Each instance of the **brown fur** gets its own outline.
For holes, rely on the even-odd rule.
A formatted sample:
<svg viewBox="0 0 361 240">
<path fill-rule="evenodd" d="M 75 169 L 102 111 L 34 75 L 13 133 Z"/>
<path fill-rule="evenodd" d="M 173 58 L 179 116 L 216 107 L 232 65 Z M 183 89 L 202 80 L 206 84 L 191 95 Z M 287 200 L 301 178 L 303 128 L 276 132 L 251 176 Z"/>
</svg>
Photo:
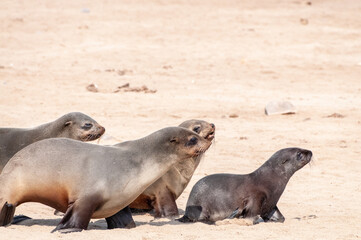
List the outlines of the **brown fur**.
<svg viewBox="0 0 361 240">
<path fill-rule="evenodd" d="M 203 153 L 212 144 L 195 133 L 186 129 L 178 127 L 162 129 L 144 138 L 127 142 L 124 147 L 103 146 L 85 143 L 64 138 L 58 138 L 46 139 L 32 144 L 18 152 L 9 162 L 0 176 L 0 205 L 4 206 L 4 212 L 0 213 L 3 219 L 0 226 L 7 225 L 12 219 L 14 207 L 26 202 L 40 202 L 66 214 L 55 230 L 70 229 L 77 231 L 86 228 L 91 218 L 109 218 L 112 222 L 112 228 L 121 226 L 122 217 L 117 216 L 113 218 L 115 214 L 127 206 L 150 185 L 165 173 L 174 164 Z M 133 221 L 130 214 L 125 220 Z M 124 226 L 131 226 L 126 221 Z"/>
<path fill-rule="evenodd" d="M 175 164 L 167 173 L 150 186 L 134 201 L 129 206 L 130 208 L 147 210 L 154 209 L 155 211 L 155 217 L 175 217 L 179 215 L 177 206 L 175 201 L 182 193 L 188 184 L 195 170 L 199 164 L 201 156 L 197 156 Z M 187 120 L 178 126 L 183 127 L 195 132 L 208 141 L 213 141 L 215 130 L 215 125 L 205 121 L 199 120 Z M 123 144 L 118 144 L 116 145 L 120 146 Z"/>
</svg>

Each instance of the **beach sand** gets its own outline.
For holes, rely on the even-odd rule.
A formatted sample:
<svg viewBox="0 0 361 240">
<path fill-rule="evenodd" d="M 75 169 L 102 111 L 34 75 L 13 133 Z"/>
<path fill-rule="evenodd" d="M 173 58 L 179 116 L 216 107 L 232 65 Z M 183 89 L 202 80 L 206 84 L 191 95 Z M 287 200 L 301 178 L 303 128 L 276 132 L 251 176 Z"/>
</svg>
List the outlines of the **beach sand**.
<svg viewBox="0 0 361 240">
<path fill-rule="evenodd" d="M 228 221 L 213 225 L 200 223 L 184 224 L 165 218 L 155 220 L 149 215 L 134 215 L 137 228 L 107 230 L 105 219 L 92 219 L 87 231 L 69 234 L 51 233 L 62 217 L 53 215 L 53 209 L 37 203 L 26 203 L 16 208 L 16 214 L 24 214 L 34 218 L 21 224 L 0 228 L 0 239 L 142 239 L 357 239 L 361 238 L 361 229 L 358 218 L 361 211 L 361 1 L 343 0 L 278 1 L 274 0 L 178 1 L 117 1 L 113 0 L 95 1 L 18 1 L 2 0 L 0 4 L 0 127 L 32 127 L 54 120 L 68 112 L 79 111 L 91 116 L 107 129 L 102 139 L 94 144 L 110 144 L 140 138 L 164 127 L 175 126 L 188 119 L 202 119 L 216 124 L 216 141 L 206 154 L 188 186 L 176 202 L 183 214 L 191 188 L 201 178 L 212 173 L 249 173 L 257 168 L 280 148 L 299 147 L 312 150 L 316 160 L 297 172 L 290 180 L 277 205 L 286 219 L 285 223 L 264 223 L 250 226 L 239 220 Z M 266 116 L 264 110 L 269 101 L 288 100 L 296 106 L 297 114 Z M 96 83 L 98 92 L 87 91 L 86 86 Z M 128 83 L 130 87 L 118 88 Z M 146 88 L 155 91 L 144 92 Z"/>
</svg>

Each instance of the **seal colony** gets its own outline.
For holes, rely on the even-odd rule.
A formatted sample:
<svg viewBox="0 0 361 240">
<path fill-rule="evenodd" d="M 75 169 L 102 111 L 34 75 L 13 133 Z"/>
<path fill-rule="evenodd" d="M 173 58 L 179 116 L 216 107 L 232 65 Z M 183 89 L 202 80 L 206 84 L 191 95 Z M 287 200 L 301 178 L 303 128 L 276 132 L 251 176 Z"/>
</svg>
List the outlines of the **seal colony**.
<svg viewBox="0 0 361 240">
<path fill-rule="evenodd" d="M 129 207 L 135 209 L 144 209 L 148 210 L 152 209 L 156 210 L 154 214 L 156 218 L 163 217 L 177 217 L 179 214 L 177 205 L 175 200 L 178 198 L 187 186 L 192 177 L 195 170 L 199 164 L 202 154 L 200 154 L 173 165 L 168 172 L 151 185 L 130 204 Z M 188 120 L 179 125 L 179 127 L 183 127 L 195 132 L 208 141 L 213 141 L 215 134 L 215 125 L 202 120 Z M 116 146 L 122 146 L 122 143 L 115 145 Z"/>
<path fill-rule="evenodd" d="M 216 174 L 207 176 L 198 181 L 192 189 L 186 206 L 186 210 L 184 216 L 177 220 L 183 222 L 193 222 L 200 221 L 210 223 L 227 218 L 254 218 L 254 223 L 272 221 L 283 222 L 285 219 L 277 207 L 277 203 L 289 180 L 294 173 L 310 162 L 312 156 L 312 152 L 308 150 L 297 148 L 287 148 L 278 151 L 267 161 L 259 168 L 253 172 L 245 175 L 227 174 Z"/>
<path fill-rule="evenodd" d="M 140 139 L 126 142 L 120 147 L 95 145 L 64 138 L 57 138 L 47 139 L 33 143 L 21 150 L 13 156 L 3 170 L 0 176 L 0 205 L 1 209 L 0 216 L 0 226 L 5 226 L 11 223 L 17 206 L 26 202 L 38 202 L 49 206 L 61 212 L 65 212 L 63 219 L 53 231 L 70 232 L 86 229 L 91 218 L 107 218 L 107 222 L 112 224 L 111 228 L 128 226 L 123 221 L 130 223 L 134 222 L 126 207 L 133 201 L 148 187 L 167 172 L 173 165 L 193 157 L 197 157 L 208 149 L 211 143 L 196 133 L 187 129 L 179 127 L 168 127 Z"/>
<path fill-rule="evenodd" d="M 55 121 L 30 129 L 22 129 L 6 128 L 0 129 L 0 170 L 4 170 L 0 173 L 0 226 L 5 226 L 25 220 L 30 218 L 23 215 L 14 217 L 16 207 L 27 202 L 39 202 L 66 214 L 53 231 L 68 232 L 81 231 L 87 228 L 91 218 L 105 218 L 108 229 L 119 228 L 132 228 L 136 226 L 130 209 L 145 211 L 154 210 L 155 217 L 168 217 L 173 218 L 179 215 L 176 199 L 180 196 L 188 184 L 204 153 L 211 145 L 215 135 L 215 125 L 202 120 L 188 120 L 176 127 L 164 128 L 138 140 L 124 142 L 111 146 L 105 146 L 90 144 L 83 142 L 98 139 L 106 130 L 92 119 L 81 113 L 69 113 Z M 197 182 L 193 187 L 188 200 L 184 216 L 177 220 L 181 222 L 194 222 L 198 221 L 210 223 L 227 218 L 252 218 L 254 223 L 271 221 L 282 222 L 286 219 L 278 209 L 277 204 L 289 180 L 294 173 L 310 162 L 312 155 L 311 151 L 298 148 L 284 148 L 273 154 L 269 160 L 252 173 L 243 175 L 231 174 L 216 174 L 205 177 Z"/>
<path fill-rule="evenodd" d="M 0 128 L 0 173 L 12 156 L 23 148 L 35 142 L 49 138 L 59 138 L 63 137 L 83 141 L 91 141 L 97 139 L 105 132 L 105 128 L 100 125 L 92 118 L 80 112 L 73 112 L 65 115 L 54 121 L 32 128 Z"/>
</svg>

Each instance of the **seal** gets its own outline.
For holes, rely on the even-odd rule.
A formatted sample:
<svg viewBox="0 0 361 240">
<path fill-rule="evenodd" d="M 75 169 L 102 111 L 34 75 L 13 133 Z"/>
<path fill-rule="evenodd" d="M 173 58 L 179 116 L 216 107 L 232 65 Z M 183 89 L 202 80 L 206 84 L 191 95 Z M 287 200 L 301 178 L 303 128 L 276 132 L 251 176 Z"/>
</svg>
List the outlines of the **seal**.
<svg viewBox="0 0 361 240">
<path fill-rule="evenodd" d="M 230 174 L 216 174 L 207 176 L 198 181 L 192 188 L 186 207 L 185 215 L 181 218 L 176 220 L 183 222 L 193 222 L 200 221 L 210 223 L 227 218 L 253 218 L 255 223 L 268 221 L 283 222 L 285 219 L 277 207 L 277 203 L 289 180 L 294 173 L 310 162 L 312 156 L 312 152 L 308 150 L 297 148 L 286 148 L 278 151 L 260 167 L 252 173 L 244 175 Z"/>
<path fill-rule="evenodd" d="M 169 171 L 149 187 L 134 201 L 129 206 L 134 211 L 138 211 L 133 209 L 149 210 L 154 209 L 154 214 L 156 218 L 163 217 L 171 217 L 171 218 L 179 216 L 178 208 L 175 200 L 178 198 L 187 186 L 192 177 L 195 170 L 199 164 L 202 154 L 198 155 L 198 156 L 187 159 L 172 166 Z M 215 134 L 215 125 L 202 120 L 197 120 L 193 119 L 183 122 L 178 126 L 181 127 L 186 128 L 195 132 L 208 141 L 213 141 Z M 115 145 L 121 147 L 122 143 Z"/>
<path fill-rule="evenodd" d="M 105 132 L 105 128 L 100 125 L 92 118 L 80 112 L 73 112 L 65 115 L 54 121 L 32 128 L 0 128 L 0 173 L 6 164 L 15 153 L 34 142 L 49 138 L 58 138 L 63 137 L 83 141 L 91 141 L 97 139 Z"/>
<path fill-rule="evenodd" d="M 186 159 L 201 154 L 208 149 L 211 143 L 192 131 L 179 127 L 172 127 L 162 129 L 141 139 L 126 142 L 122 147 L 96 145 L 64 138 L 55 138 L 42 140 L 34 143 L 21 150 L 13 156 L 5 167 L 0 177 L 0 205 L 2 209 L 0 213 L 0 226 L 5 226 L 11 223 L 16 207 L 25 202 L 38 202 L 49 206 L 65 214 L 61 221 L 53 231 L 70 232 L 86 229 L 91 218 L 106 218 L 112 223 L 112 227 L 132 227 L 134 223 L 130 212 L 125 210 L 118 216 L 118 212 L 126 207 L 150 185 L 167 172 L 171 166 Z"/>
</svg>

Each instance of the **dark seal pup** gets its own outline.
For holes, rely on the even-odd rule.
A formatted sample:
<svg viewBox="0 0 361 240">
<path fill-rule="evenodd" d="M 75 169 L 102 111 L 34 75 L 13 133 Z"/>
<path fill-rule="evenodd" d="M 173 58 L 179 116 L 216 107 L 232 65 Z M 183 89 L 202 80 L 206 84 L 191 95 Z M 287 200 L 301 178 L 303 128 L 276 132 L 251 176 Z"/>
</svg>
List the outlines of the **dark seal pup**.
<svg viewBox="0 0 361 240">
<path fill-rule="evenodd" d="M 54 231 L 59 230 L 63 232 L 79 231 L 86 229 L 91 218 L 108 218 L 106 222 L 111 223 L 111 228 L 134 223 L 130 213 L 122 213 L 119 220 L 117 213 L 126 207 L 150 185 L 167 172 L 171 166 L 186 159 L 201 154 L 208 149 L 211 143 L 190 130 L 178 127 L 173 127 L 160 130 L 148 136 L 138 140 L 128 142 L 121 147 L 95 145 L 64 138 L 57 138 L 47 139 L 34 143 L 19 151 L 8 163 L 0 176 L 0 204 L 2 208 L 0 214 L 0 226 L 5 226 L 11 223 L 17 205 L 27 202 L 40 202 L 66 214 Z"/>
<path fill-rule="evenodd" d="M 312 151 L 296 148 L 287 148 L 278 151 L 256 171 L 246 175 L 224 174 L 216 174 L 207 176 L 203 178 L 196 183 L 191 191 L 187 204 L 185 214 L 179 221 L 184 222 L 190 222 L 201 221 L 210 223 L 227 218 L 253 218 L 262 217 L 257 221 L 274 221 L 283 222 L 285 219 L 277 207 L 277 203 L 289 180 L 294 173 L 305 165 L 310 162 L 312 155 Z"/>
<path fill-rule="evenodd" d="M 91 141 L 97 139 L 105 132 L 105 128 L 99 125 L 95 120 L 84 114 L 79 112 L 73 112 L 67 114 L 52 122 L 48 123 L 32 128 L 0 128 L 0 173 L 6 164 L 15 153 L 34 142 L 49 138 L 56 138 L 63 137 L 83 141 Z"/>
<path fill-rule="evenodd" d="M 178 163 L 171 167 L 167 173 L 146 189 L 136 200 L 131 203 L 129 207 L 133 209 L 148 209 L 146 210 L 155 209 L 155 217 L 177 217 L 179 214 L 177 205 L 175 201 L 181 194 L 187 186 L 192 177 L 195 170 L 199 164 L 202 154 L 201 154 Z M 208 141 L 213 141 L 215 134 L 215 125 L 202 120 L 193 120 L 195 119 L 186 121 L 179 125 L 179 127 L 183 127 L 195 132 Z M 121 147 L 122 143 L 115 145 Z"/>
</svg>

